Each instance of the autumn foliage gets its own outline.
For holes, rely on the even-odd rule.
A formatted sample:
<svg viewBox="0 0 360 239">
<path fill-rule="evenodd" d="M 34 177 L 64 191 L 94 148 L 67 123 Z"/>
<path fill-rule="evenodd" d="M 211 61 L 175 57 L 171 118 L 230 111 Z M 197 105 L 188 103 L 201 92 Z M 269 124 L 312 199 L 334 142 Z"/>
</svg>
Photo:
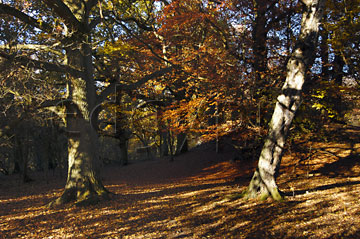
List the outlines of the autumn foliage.
<svg viewBox="0 0 360 239">
<path fill-rule="evenodd" d="M 0 205 L 0 237 L 8 238 L 67 237 L 156 238 L 185 237 L 246 238 L 273 238 L 350 237 L 360 234 L 352 221 L 358 222 L 358 211 L 354 205 L 358 190 L 358 128 L 360 124 L 359 62 L 360 2 L 356 0 L 327 1 L 322 9 L 324 1 L 220 0 L 131 0 L 83 1 L 61 0 L 13 0 L 0 2 Z M 266 138 L 272 143 L 281 138 L 284 145 L 275 144 L 284 160 L 280 167 L 272 170 L 286 201 L 277 204 L 270 200 L 263 202 L 242 199 L 253 172 L 260 168 L 256 164 Z M 288 117 L 278 129 L 276 137 L 268 136 L 270 122 L 276 103 Z M 316 11 L 323 15 L 311 33 L 303 31 L 306 13 L 319 6 Z M 304 76 L 304 84 L 298 89 L 287 89 L 284 83 L 295 68 L 302 65 L 294 82 Z M 62 227 L 58 218 L 65 220 L 68 226 Z M 45 204 L 59 208 L 46 209 Z"/>
</svg>

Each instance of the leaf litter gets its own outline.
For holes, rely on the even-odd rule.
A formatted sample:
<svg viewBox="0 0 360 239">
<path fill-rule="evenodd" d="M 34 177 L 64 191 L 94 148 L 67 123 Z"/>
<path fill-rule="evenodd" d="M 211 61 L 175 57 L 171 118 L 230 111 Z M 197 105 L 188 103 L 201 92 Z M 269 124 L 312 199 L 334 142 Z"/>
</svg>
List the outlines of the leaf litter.
<svg viewBox="0 0 360 239">
<path fill-rule="evenodd" d="M 288 195 L 283 202 L 250 200 L 228 197 L 246 189 L 256 162 L 230 161 L 231 153 L 216 154 L 212 148 L 204 150 L 195 150 L 176 157 L 174 162 L 170 163 L 167 158 L 134 163 L 124 167 L 117 166 L 103 167 L 102 176 L 105 185 L 114 194 L 110 200 L 89 207 L 67 207 L 52 209 L 47 209 L 44 205 L 60 195 L 66 179 L 58 175 L 53 177 L 46 183 L 42 173 L 33 173 L 32 177 L 37 180 L 28 184 L 19 184 L 18 176 L 4 176 L 0 184 L 0 238 L 161 238 L 360 238 L 360 209 L 357 202 L 360 197 L 360 149 L 359 130 L 343 130 L 347 135 L 333 142 L 318 142 L 314 141 L 298 142 L 302 149 L 288 150 L 283 159 L 278 182 L 280 188 Z"/>
</svg>

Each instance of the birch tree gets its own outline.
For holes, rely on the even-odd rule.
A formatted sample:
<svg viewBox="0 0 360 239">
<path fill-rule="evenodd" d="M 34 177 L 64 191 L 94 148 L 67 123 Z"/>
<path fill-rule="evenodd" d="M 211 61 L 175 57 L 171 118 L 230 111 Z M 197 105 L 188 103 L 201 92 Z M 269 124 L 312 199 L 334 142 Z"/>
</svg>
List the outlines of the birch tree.
<svg viewBox="0 0 360 239">
<path fill-rule="evenodd" d="M 281 92 L 277 99 L 274 111 L 269 126 L 269 131 L 260 155 L 257 168 L 254 173 L 251 181 L 245 195 L 248 199 L 260 196 L 261 200 L 270 196 L 276 200 L 281 200 L 282 196 L 276 182 L 276 177 L 278 173 L 284 149 L 285 143 L 289 130 L 291 124 L 297 110 L 301 103 L 301 95 L 307 72 L 313 63 L 315 56 L 315 50 L 317 42 L 320 22 L 323 14 L 325 0 L 302 0 L 303 7 L 303 11 L 301 23 L 301 28 L 299 37 L 287 64 L 287 72 L 286 79 Z"/>
</svg>

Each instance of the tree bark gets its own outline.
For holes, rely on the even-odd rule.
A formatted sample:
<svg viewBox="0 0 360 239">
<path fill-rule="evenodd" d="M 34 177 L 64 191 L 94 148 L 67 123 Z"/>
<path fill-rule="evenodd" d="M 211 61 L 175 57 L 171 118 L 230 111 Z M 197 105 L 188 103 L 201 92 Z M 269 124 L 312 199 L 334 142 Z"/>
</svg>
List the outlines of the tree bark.
<svg viewBox="0 0 360 239">
<path fill-rule="evenodd" d="M 95 105 L 95 86 L 94 86 L 90 67 L 91 67 L 90 47 L 85 43 L 74 44 L 67 52 L 69 64 L 83 69 L 85 73 L 82 78 L 75 78 L 70 76 L 68 89 L 71 103 L 67 105 L 66 121 L 67 125 L 68 141 L 68 173 L 67 180 L 64 191 L 61 197 L 50 203 L 49 206 L 54 206 L 68 203 L 73 201 L 77 204 L 91 204 L 95 203 L 101 199 L 108 198 L 108 192 L 104 187 L 99 177 L 99 172 L 95 170 L 100 162 L 98 156 L 98 137 L 97 133 L 90 123 L 90 114 Z"/>
<path fill-rule="evenodd" d="M 66 105 L 66 118 L 68 138 L 68 173 L 67 180 L 63 194 L 57 199 L 49 204 L 49 207 L 74 202 L 79 205 L 92 204 L 109 197 L 109 193 L 103 185 L 100 179 L 98 170 L 100 162 L 98 152 L 98 148 L 99 144 L 97 132 L 91 124 L 91 112 L 95 109 L 96 99 L 96 90 L 93 78 L 93 69 L 90 33 L 87 32 L 82 29 L 77 29 L 72 35 L 71 39 L 72 41 L 66 49 L 67 59 L 67 64 L 78 71 L 82 72 L 81 77 L 68 74 L 68 98 L 70 103 Z M 68 7 L 73 13 L 75 17 L 67 16 L 67 21 L 72 21 L 71 25 L 76 28 L 77 21 L 81 21 L 81 25 L 87 25 L 87 19 L 82 19 L 79 13 L 79 9 L 71 9 L 75 6 L 73 1 L 66 1 Z M 65 11 L 64 15 L 69 15 L 69 11 Z M 55 7 L 50 4 L 50 6 L 55 8 L 60 6 Z"/>
<path fill-rule="evenodd" d="M 14 56 L 9 54 L 5 51 L 0 51 L 0 57 L 28 66 L 35 68 L 62 73 L 67 75 L 68 82 L 66 106 L 66 118 L 68 137 L 68 176 L 63 195 L 48 205 L 51 206 L 68 203 L 73 201 L 78 204 L 95 202 L 102 198 L 108 198 L 108 192 L 103 186 L 96 170 L 97 166 L 96 164 L 99 163 L 97 150 L 98 146 L 98 138 L 97 133 L 91 124 L 90 115 L 95 106 L 96 98 L 96 92 L 95 83 L 93 78 L 94 72 L 92 59 L 91 38 L 91 31 L 95 26 L 92 21 L 92 8 L 99 2 L 95 0 L 46 0 L 41 2 L 43 2 L 53 14 L 48 19 L 59 17 L 64 24 L 64 28 L 59 35 L 53 35 L 54 31 L 53 26 L 30 16 L 22 12 L 7 4 L 0 4 L 0 13 L 12 16 L 29 25 L 36 27 L 44 32 L 52 34 L 51 37 L 58 37 L 58 42 L 66 52 L 67 59 L 65 64 L 57 64 L 52 61 L 43 61 L 31 59 L 26 56 Z M 148 77 L 142 80 L 148 80 Z"/>
<path fill-rule="evenodd" d="M 261 200 L 270 196 L 276 200 L 281 200 L 282 196 L 276 183 L 276 177 L 278 173 L 284 148 L 286 138 L 288 134 L 290 126 L 297 110 L 301 103 L 301 93 L 305 80 L 306 72 L 314 61 L 314 54 L 318 37 L 318 32 L 320 21 L 322 17 L 324 6 L 324 0 L 310 0 L 306 1 L 302 1 L 304 6 L 304 11 L 302 17 L 300 35 L 295 47 L 287 64 L 287 75 L 286 80 L 282 88 L 282 93 L 278 96 L 277 101 L 269 127 L 269 131 L 267 139 L 266 139 L 259 158 L 258 166 L 253 176 L 245 195 L 248 199 L 260 196 Z"/>
</svg>

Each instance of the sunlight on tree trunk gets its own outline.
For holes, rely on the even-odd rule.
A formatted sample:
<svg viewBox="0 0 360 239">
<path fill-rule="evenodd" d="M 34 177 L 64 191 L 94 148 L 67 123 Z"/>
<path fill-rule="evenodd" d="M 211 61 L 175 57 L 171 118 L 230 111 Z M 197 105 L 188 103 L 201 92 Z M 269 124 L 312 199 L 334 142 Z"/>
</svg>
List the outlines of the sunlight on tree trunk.
<svg viewBox="0 0 360 239">
<path fill-rule="evenodd" d="M 291 124 L 297 110 L 301 103 L 301 93 L 303 85 L 305 81 L 306 72 L 313 62 L 315 55 L 315 51 L 318 35 L 318 30 L 324 7 L 324 0 L 314 0 L 312 1 L 303 1 L 304 6 L 304 10 L 301 23 L 301 30 L 300 35 L 293 52 L 287 64 L 287 75 L 286 80 L 282 88 L 282 93 L 278 96 L 276 104 L 269 127 L 269 132 L 261 152 L 257 168 L 253 176 L 249 186 L 245 194 L 245 198 L 254 198 L 260 196 L 261 199 L 265 199 L 269 196 L 278 201 L 283 199 L 276 183 L 276 178 L 280 165 L 287 135 Z"/>
<path fill-rule="evenodd" d="M 99 179 L 97 170 L 94 169 L 98 162 L 96 149 L 97 145 L 93 145 L 97 142 L 96 138 L 96 134 L 89 124 L 83 120 L 76 119 L 73 123 L 73 129 L 81 130 L 78 132 L 69 132 L 73 136 L 69 136 L 68 145 L 68 161 L 69 161 L 67 182 L 62 196 L 54 201 L 48 206 L 52 206 L 64 204 L 74 201 L 77 205 L 88 204 L 92 204 L 98 202 L 99 200 L 108 198 L 108 192 L 104 187 Z"/>
<path fill-rule="evenodd" d="M 74 201 L 77 205 L 92 204 L 109 197 L 109 193 L 103 185 L 98 175 L 96 168 L 99 163 L 98 150 L 99 145 L 97 133 L 90 123 L 90 118 L 91 110 L 94 109 L 96 97 L 95 88 L 93 81 L 93 72 L 91 60 L 91 48 L 87 43 L 75 42 L 67 49 L 68 64 L 84 72 L 83 76 L 79 78 L 68 76 L 68 95 L 72 102 L 66 106 L 67 113 L 66 118 L 68 137 L 68 176 L 64 191 L 61 197 L 50 203 L 49 207 L 64 204 Z"/>
</svg>

